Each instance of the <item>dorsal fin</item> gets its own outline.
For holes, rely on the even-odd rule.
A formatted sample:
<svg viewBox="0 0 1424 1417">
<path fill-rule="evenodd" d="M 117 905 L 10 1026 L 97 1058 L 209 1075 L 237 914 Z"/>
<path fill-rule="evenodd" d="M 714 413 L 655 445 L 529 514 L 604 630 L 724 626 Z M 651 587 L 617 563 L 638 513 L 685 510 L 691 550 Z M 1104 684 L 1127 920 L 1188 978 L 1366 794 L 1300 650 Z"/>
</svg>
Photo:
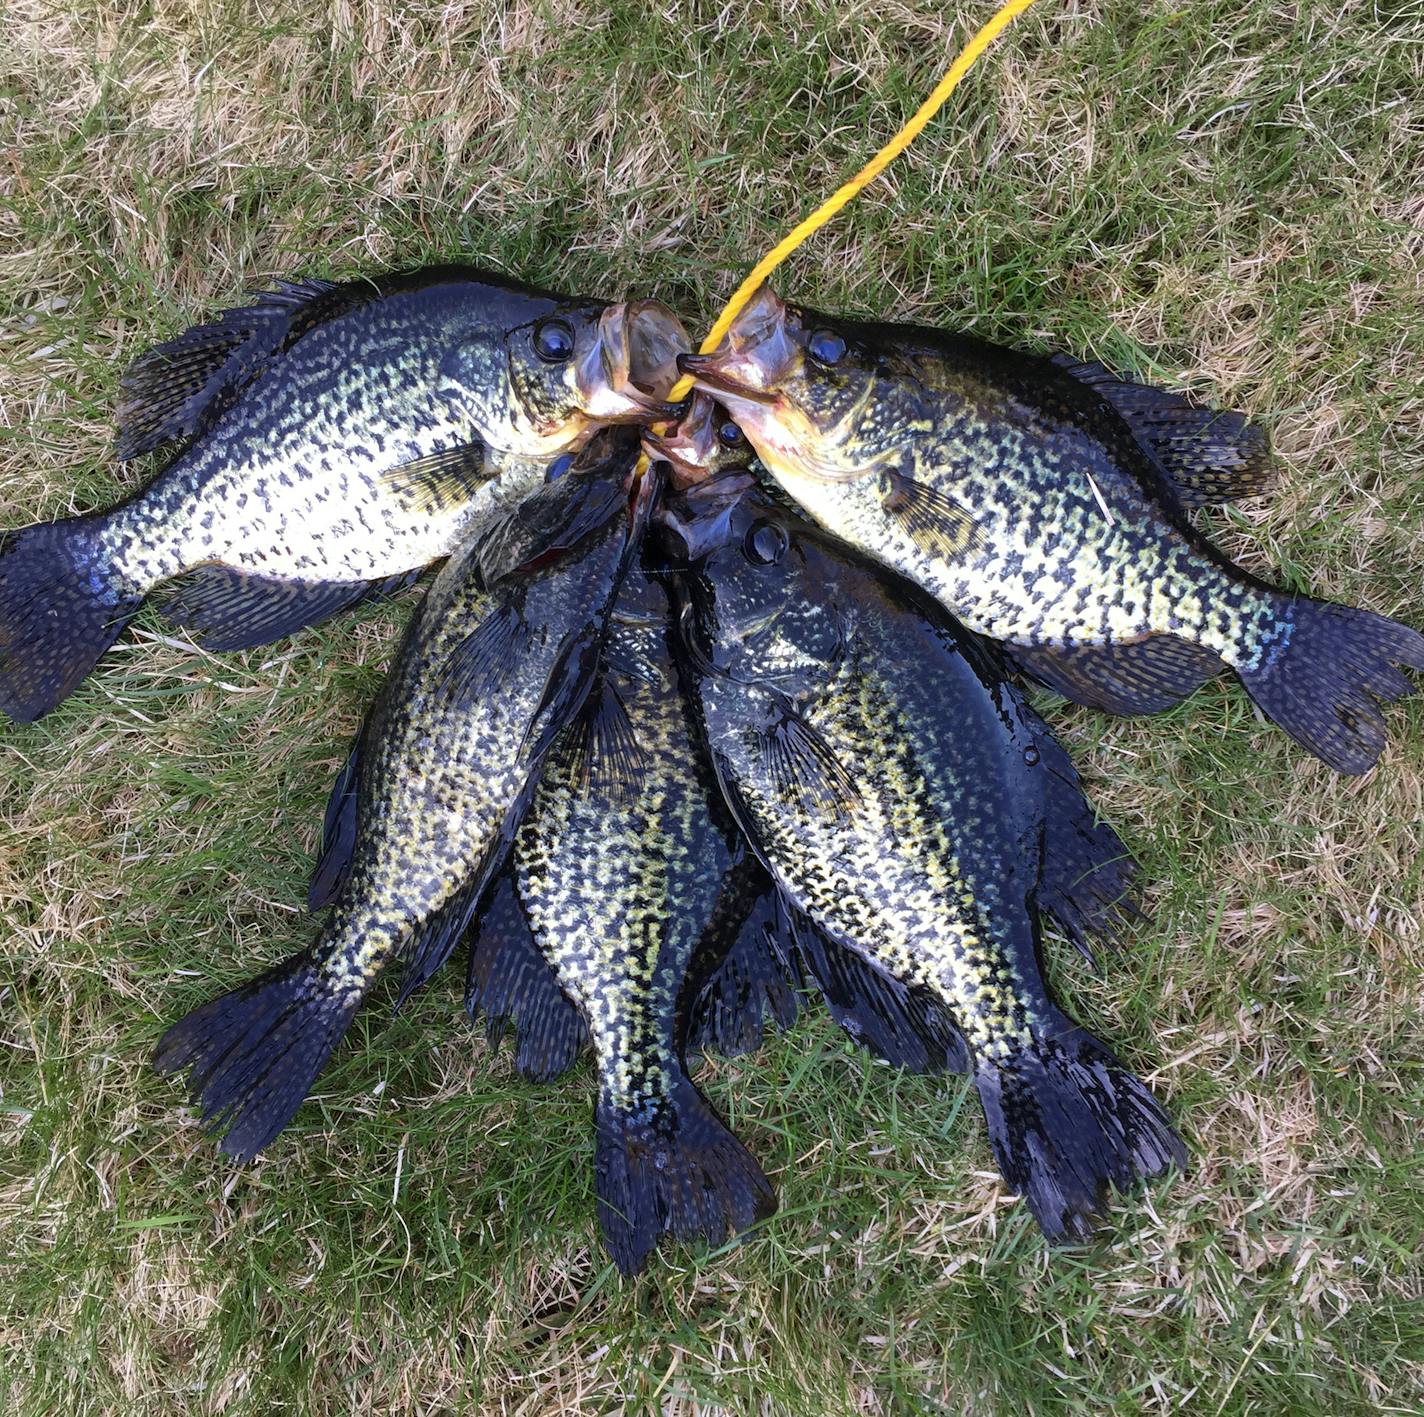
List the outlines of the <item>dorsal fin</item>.
<svg viewBox="0 0 1424 1417">
<path fill-rule="evenodd" d="M 340 285 L 321 280 L 278 281 L 274 290 L 259 293 L 252 304 L 222 312 L 215 320 L 196 326 L 140 355 L 121 376 L 116 453 L 121 460 L 137 457 L 173 440 L 194 438 L 209 428 L 236 400 L 239 394 L 305 333 L 324 321 L 373 297 L 373 287 L 360 283 Z"/>
<path fill-rule="evenodd" d="M 1201 407 L 1188 397 L 1122 378 L 1095 361 L 1078 362 L 1065 355 L 1051 355 L 1051 362 L 1104 398 L 1129 426 L 1137 440 L 1153 454 L 1184 509 L 1217 505 L 1266 492 L 1274 481 L 1275 469 L 1265 431 L 1238 412 Z"/>
</svg>

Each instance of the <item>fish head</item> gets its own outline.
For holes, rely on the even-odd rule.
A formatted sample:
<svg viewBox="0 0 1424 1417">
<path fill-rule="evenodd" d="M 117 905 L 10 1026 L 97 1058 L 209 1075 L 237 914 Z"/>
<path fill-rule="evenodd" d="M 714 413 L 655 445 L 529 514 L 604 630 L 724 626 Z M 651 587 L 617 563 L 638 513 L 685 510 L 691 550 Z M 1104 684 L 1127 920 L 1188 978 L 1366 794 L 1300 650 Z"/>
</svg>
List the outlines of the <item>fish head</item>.
<svg viewBox="0 0 1424 1417">
<path fill-rule="evenodd" d="M 550 458 L 584 444 L 594 429 L 607 424 L 628 424 L 675 416 L 681 409 L 664 401 L 677 377 L 676 358 L 691 345 L 684 327 L 668 308 L 653 299 L 618 303 L 563 300 L 510 328 L 480 333 L 462 343 L 446 363 L 445 374 L 456 383 L 477 430 L 487 443 L 507 453 Z"/>
<path fill-rule="evenodd" d="M 692 486 L 667 493 L 654 517 L 659 550 L 673 571 L 682 604 L 708 668 L 748 680 L 794 682 L 799 675 L 808 674 L 808 685 L 819 681 L 839 642 L 841 618 L 834 575 L 828 574 L 817 533 L 798 516 L 766 493 L 748 471 L 733 469 L 712 474 Z"/>
<path fill-rule="evenodd" d="M 713 354 L 681 356 L 678 369 L 694 378 L 695 386 L 723 404 L 771 471 L 786 484 L 807 476 L 822 481 L 847 481 L 878 471 L 888 449 L 899 441 L 895 376 L 883 353 L 861 338 L 855 326 L 786 303 L 765 285 L 732 324 L 722 345 Z"/>
<path fill-rule="evenodd" d="M 685 412 L 675 424 L 647 430 L 643 436 L 643 448 L 651 461 L 665 461 L 669 467 L 669 485 L 675 489 L 688 487 L 720 472 L 746 468 L 754 455 L 749 443 L 738 424 L 708 395 L 699 392 L 692 397 Z"/>
</svg>

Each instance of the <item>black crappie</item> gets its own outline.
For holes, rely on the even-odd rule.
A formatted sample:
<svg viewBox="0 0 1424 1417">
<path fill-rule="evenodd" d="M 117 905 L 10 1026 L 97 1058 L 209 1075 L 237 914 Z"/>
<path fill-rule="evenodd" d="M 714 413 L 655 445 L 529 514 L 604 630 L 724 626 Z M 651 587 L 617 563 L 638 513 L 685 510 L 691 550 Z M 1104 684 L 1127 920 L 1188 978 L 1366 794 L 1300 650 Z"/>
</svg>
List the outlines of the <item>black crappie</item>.
<svg viewBox="0 0 1424 1417">
<path fill-rule="evenodd" d="M 608 1250 L 623 1274 L 636 1273 L 663 1232 L 716 1244 L 774 1210 L 774 1192 L 755 1161 L 717 1116 L 688 1076 L 686 1057 L 707 1027 L 693 1022 L 707 998 L 728 999 L 732 976 L 755 982 L 736 1003 L 758 1035 L 763 1010 L 787 1022 L 795 1006 L 769 938 L 744 926 L 770 885 L 760 871 L 747 872 L 745 845 L 725 809 L 709 764 L 694 740 L 691 712 L 671 658 L 666 591 L 648 574 L 632 571 L 610 620 L 598 682 L 551 754 L 514 843 L 511 899 L 495 901 L 472 952 L 469 1004 L 517 1022 L 521 1051 L 540 1073 L 571 1062 L 581 1039 L 591 1040 L 597 1071 L 595 1177 L 599 1222 Z M 738 1020 L 730 1033 L 740 1042 L 747 1020 Z"/>
<path fill-rule="evenodd" d="M 1105 904 L 1099 872 L 1114 891 L 1125 881 L 1121 843 L 1094 818 L 1066 755 L 1012 685 L 984 659 L 982 644 L 920 614 L 914 591 L 861 562 L 754 489 L 749 478 L 720 473 L 669 502 L 662 520 L 690 558 L 689 570 L 676 580 L 687 660 L 714 765 L 735 815 L 785 895 L 822 933 L 826 947 L 852 952 L 914 992 L 931 1065 L 972 1070 L 1001 1172 L 1054 1240 L 1086 1235 L 1111 1186 L 1121 1190 L 1184 1159 L 1184 1149 L 1155 1098 L 1097 1039 L 1072 1023 L 1051 999 L 1039 966 L 1040 912 L 1057 914 L 1071 930 L 1094 926 Z"/>
<path fill-rule="evenodd" d="M 404 964 L 402 1000 L 437 969 L 458 939 L 506 853 L 548 747 L 581 704 L 592 677 L 607 617 L 645 520 L 652 482 L 644 477 L 630 506 L 628 489 L 637 436 L 620 429 L 598 435 L 564 477 L 547 485 L 506 517 L 537 534 L 478 537 L 448 560 L 416 613 L 334 798 L 324 872 L 340 881 L 329 918 L 312 946 L 254 981 L 195 1010 L 166 1033 L 153 1060 L 160 1070 L 190 1069 L 190 1087 L 208 1127 L 225 1131 L 223 1150 L 237 1158 L 250 1158 L 286 1125 L 377 979 L 397 959 Z"/>
<path fill-rule="evenodd" d="M 148 592 L 181 576 L 165 593 L 164 614 L 220 651 L 261 644 L 309 624 L 447 554 L 474 519 L 533 491 L 551 460 L 580 443 L 595 423 L 638 420 L 657 408 L 656 388 L 672 381 L 672 356 L 687 343 L 677 319 L 654 301 L 625 306 L 557 296 L 469 269 L 437 268 L 338 285 L 317 281 L 291 283 L 143 355 L 124 377 L 119 453 L 129 457 L 179 439 L 185 445 L 152 483 L 117 508 L 7 533 L 0 541 L 0 709 L 29 722 L 61 701 L 91 669 Z"/>
<path fill-rule="evenodd" d="M 1077 700 L 1120 712 L 1153 712 L 1179 701 L 1224 664 L 1235 670 L 1260 708 L 1299 743 L 1341 772 L 1366 772 L 1382 752 L 1386 730 L 1376 700 L 1391 701 L 1412 689 L 1396 664 L 1424 669 L 1424 636 L 1385 617 L 1278 591 L 1232 565 L 1192 529 L 1182 503 L 1256 488 L 1259 459 L 1243 455 L 1245 474 L 1232 472 L 1209 433 L 1197 438 L 1192 421 L 1211 417 L 1172 396 L 1109 380 L 1095 366 L 1067 369 L 1059 362 L 929 330 L 843 321 L 786 305 L 765 288 L 739 318 L 721 352 L 679 361 L 703 387 L 726 404 L 779 484 L 824 527 L 917 582 L 975 631 L 1006 642 L 1032 674 Z M 1189 430 L 1175 441 L 1162 430 Z"/>
</svg>

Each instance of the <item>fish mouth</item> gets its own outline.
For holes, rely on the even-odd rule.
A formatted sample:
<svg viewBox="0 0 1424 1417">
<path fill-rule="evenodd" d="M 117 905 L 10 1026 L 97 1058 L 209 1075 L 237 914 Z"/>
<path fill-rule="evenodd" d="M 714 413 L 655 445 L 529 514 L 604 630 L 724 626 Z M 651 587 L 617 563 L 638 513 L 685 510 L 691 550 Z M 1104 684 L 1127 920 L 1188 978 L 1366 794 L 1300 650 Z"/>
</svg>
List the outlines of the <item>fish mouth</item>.
<svg viewBox="0 0 1424 1417">
<path fill-rule="evenodd" d="M 692 377 L 697 388 L 707 392 L 762 405 L 771 405 L 777 402 L 778 394 L 749 383 L 728 372 L 719 361 L 724 361 L 729 355 L 719 353 L 710 355 L 681 354 L 676 362 L 679 371 Z"/>
<path fill-rule="evenodd" d="M 713 428 L 713 403 L 705 394 L 696 394 L 691 407 L 673 427 L 660 425 L 648 428 L 643 437 L 643 446 L 650 459 L 662 459 L 672 467 L 675 486 L 685 487 L 706 477 L 712 469 L 715 447 Z"/>
<path fill-rule="evenodd" d="M 709 474 L 693 486 L 666 497 L 654 517 L 674 563 L 692 565 L 727 543 L 729 535 L 729 519 L 744 496 L 756 487 L 756 479 L 743 468 Z"/>
<path fill-rule="evenodd" d="M 678 356 L 690 348 L 690 338 L 675 314 L 658 300 L 642 300 L 611 305 L 600 317 L 597 334 L 591 348 L 576 368 L 575 381 L 587 416 L 601 423 L 628 423 L 677 417 L 683 405 L 669 403 L 666 397 L 676 380 Z"/>
</svg>

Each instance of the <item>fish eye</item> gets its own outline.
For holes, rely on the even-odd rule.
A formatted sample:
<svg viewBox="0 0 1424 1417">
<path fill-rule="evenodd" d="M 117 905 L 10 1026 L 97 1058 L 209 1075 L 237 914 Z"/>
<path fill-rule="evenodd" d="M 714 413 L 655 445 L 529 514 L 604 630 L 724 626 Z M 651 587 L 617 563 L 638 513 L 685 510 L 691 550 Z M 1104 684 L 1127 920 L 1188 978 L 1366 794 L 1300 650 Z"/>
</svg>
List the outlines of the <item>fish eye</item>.
<svg viewBox="0 0 1424 1417">
<path fill-rule="evenodd" d="M 743 544 L 744 556 L 754 564 L 769 565 L 779 562 L 788 548 L 789 539 L 784 529 L 772 521 L 761 519 L 754 523 L 746 533 Z"/>
<path fill-rule="evenodd" d="M 732 448 L 740 446 L 745 441 L 744 436 L 739 426 L 731 420 L 721 422 L 717 430 L 717 436 L 720 443 L 725 447 Z"/>
<path fill-rule="evenodd" d="M 844 358 L 847 352 L 847 342 L 838 334 L 829 330 L 817 330 L 810 336 L 807 345 L 810 355 L 819 363 L 826 366 L 834 366 Z"/>
<path fill-rule="evenodd" d="M 533 330 L 533 343 L 535 351 L 542 360 L 553 363 L 566 362 L 574 352 L 574 333 L 567 321 L 557 318 L 549 318 L 538 323 Z"/>
<path fill-rule="evenodd" d="M 553 482 L 566 474 L 574 462 L 574 454 L 565 452 L 550 463 L 546 471 L 546 482 Z"/>
</svg>

